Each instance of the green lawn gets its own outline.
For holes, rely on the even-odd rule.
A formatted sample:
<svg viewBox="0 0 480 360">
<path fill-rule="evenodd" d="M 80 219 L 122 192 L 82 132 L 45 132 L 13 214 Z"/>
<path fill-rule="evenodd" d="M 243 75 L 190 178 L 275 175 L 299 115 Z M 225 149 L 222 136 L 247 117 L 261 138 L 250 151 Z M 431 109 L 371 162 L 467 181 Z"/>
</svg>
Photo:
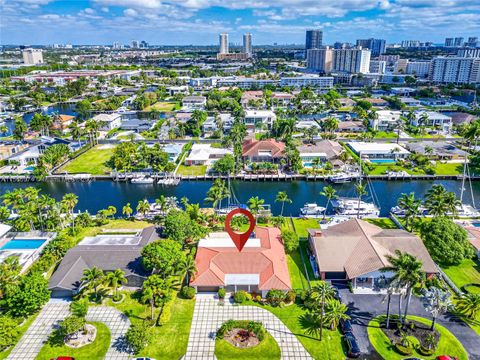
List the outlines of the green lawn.
<svg viewBox="0 0 480 360">
<path fill-rule="evenodd" d="M 108 327 L 102 323 L 94 322 L 93 324 L 97 329 L 97 333 L 95 341 L 91 344 L 77 349 L 73 349 L 64 345 L 55 345 L 48 343 L 43 346 L 36 359 L 37 360 L 47 360 L 61 356 L 71 356 L 78 360 L 102 360 L 109 348 L 111 336 Z"/>
<path fill-rule="evenodd" d="M 215 340 L 215 355 L 218 360 L 224 360 L 239 359 L 243 360 L 280 359 L 280 349 L 278 345 L 271 335 L 267 332 L 265 338 L 258 346 L 245 349 L 237 348 L 225 340 Z"/>
<path fill-rule="evenodd" d="M 297 234 L 300 238 L 304 238 L 308 237 L 308 234 L 307 229 L 316 229 L 320 228 L 320 226 L 317 219 L 307 218 L 308 219 L 300 218 L 292 218 L 294 223 L 296 232 Z M 286 219 L 286 224 L 287 228 L 293 230 L 290 219 Z"/>
<path fill-rule="evenodd" d="M 435 359 L 437 356 L 446 354 L 457 357 L 461 360 L 468 360 L 468 355 L 460 342 L 447 329 L 440 325 L 436 324 L 435 328 L 440 334 L 440 341 L 434 355 L 432 356 L 426 356 L 418 354 L 415 350 L 412 356 L 416 356 L 423 359 Z M 396 352 L 388 338 L 379 327 L 379 316 L 370 322 L 367 330 L 370 342 L 376 350 L 384 359 L 395 360 L 400 360 L 409 357 Z M 430 325 L 430 320 L 423 318 L 413 316 L 409 316 L 408 318 L 425 324 Z"/>
<path fill-rule="evenodd" d="M 202 176 L 206 174 L 207 166 L 205 165 L 193 165 L 189 166 L 185 165 L 180 165 L 177 171 L 177 174 L 180 175 L 198 176 Z"/>
<path fill-rule="evenodd" d="M 291 283 L 293 289 L 309 289 L 308 281 L 305 275 L 304 267 L 300 253 L 301 249 L 297 249 L 297 250 L 287 255 L 287 263 L 289 271 Z"/>
<path fill-rule="evenodd" d="M 195 301 L 176 298 L 172 311 L 171 319 L 166 325 L 153 327 L 153 338 L 151 342 L 138 356 L 152 357 L 156 359 L 180 359 L 186 352 L 190 329 L 194 309 Z M 126 292 L 126 298 L 121 304 L 113 304 L 109 299 L 107 305 L 113 306 L 127 315 L 132 323 L 141 322 L 150 315 L 150 307 L 138 302 L 138 294 L 134 293 Z M 157 310 L 155 316 L 158 316 L 159 311 Z"/>
<path fill-rule="evenodd" d="M 179 106 L 179 104 L 175 102 L 158 102 L 152 105 L 151 105 L 144 109 L 144 111 L 158 110 L 159 111 L 172 111 L 178 108 Z"/>
<path fill-rule="evenodd" d="M 435 168 L 435 173 L 438 175 L 458 175 L 463 173 L 463 164 L 457 163 L 443 163 L 437 162 Z"/>
<path fill-rule="evenodd" d="M 384 229 L 397 229 L 397 227 L 393 221 L 389 218 L 364 218 L 365 221 L 380 227 Z"/>
<path fill-rule="evenodd" d="M 71 174 L 82 173 L 88 173 L 94 175 L 101 175 L 108 174 L 112 169 L 105 164 L 111 157 L 113 153 L 114 147 L 105 147 L 101 145 L 98 145 L 91 149 L 90 149 L 78 157 L 74 159 L 69 162 L 64 166 L 57 171 L 60 172 L 67 172 Z"/>
<path fill-rule="evenodd" d="M 280 319 L 299 340 L 314 359 L 319 360 L 337 360 L 346 358 L 343 347 L 342 336 L 339 331 L 332 331 L 325 328 L 323 332 L 323 339 L 321 342 L 318 338 L 306 335 L 299 322 L 299 317 L 307 311 L 295 304 L 281 308 L 279 307 L 273 307 L 266 305 L 265 306 L 259 305 L 253 302 L 247 304 L 261 307 L 271 312 Z"/>
<path fill-rule="evenodd" d="M 390 132 L 380 131 L 376 133 L 374 138 L 387 139 L 397 138 L 397 134 L 394 132 Z"/>
<path fill-rule="evenodd" d="M 460 288 L 464 285 L 474 283 L 480 284 L 480 264 L 474 260 L 468 259 L 464 259 L 459 265 L 447 266 L 441 266 L 443 271 L 445 272 L 450 279 L 454 282 L 456 286 Z M 469 287 L 468 291 L 480 293 L 480 288 Z"/>
</svg>

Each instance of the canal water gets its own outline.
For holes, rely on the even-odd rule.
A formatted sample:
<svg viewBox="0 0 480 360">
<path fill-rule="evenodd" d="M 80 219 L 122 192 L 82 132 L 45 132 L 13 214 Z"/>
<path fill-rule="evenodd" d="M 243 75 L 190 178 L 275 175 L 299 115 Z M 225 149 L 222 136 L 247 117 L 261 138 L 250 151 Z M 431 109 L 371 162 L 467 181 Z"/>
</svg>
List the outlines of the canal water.
<svg viewBox="0 0 480 360">
<path fill-rule="evenodd" d="M 54 182 L 32 183 L 0 183 L 0 195 L 17 187 L 22 188 L 30 186 L 36 186 L 43 192 L 59 200 L 65 193 L 75 193 L 79 198 L 78 209 L 95 213 L 100 209 L 112 205 L 116 207 L 119 215 L 123 206 L 128 202 L 135 208 L 139 200 L 147 199 L 152 201 L 162 194 L 166 196 L 175 196 L 179 200 L 183 197 L 188 197 L 191 203 L 198 203 L 202 206 L 212 206 L 204 201 L 206 194 L 213 182 L 207 181 L 182 181 L 178 186 L 168 187 L 159 185 L 120 183 L 111 181 L 95 181 L 88 183 L 77 182 L 73 183 Z M 301 181 L 287 182 L 258 182 L 232 181 L 231 186 L 236 197 L 240 203 L 246 203 L 250 197 L 256 196 L 265 200 L 265 204 L 270 204 L 274 215 L 280 214 L 281 203 L 275 203 L 275 197 L 279 191 L 285 191 L 293 203 L 285 203 L 284 216 L 298 216 L 300 208 L 306 203 L 316 203 L 324 206 L 327 200 L 319 194 L 327 183 L 318 181 L 314 182 Z M 380 205 L 382 216 L 387 216 L 391 207 L 395 206 L 402 193 L 414 192 L 418 198 L 422 198 L 434 183 L 442 183 L 446 189 L 460 195 L 461 181 L 447 180 L 432 181 L 426 180 L 408 180 L 406 181 L 371 181 L 373 191 L 369 190 L 369 195 L 364 198 L 368 201 L 372 201 L 372 192 L 378 199 L 377 205 Z M 354 183 L 334 185 L 339 196 L 355 196 Z M 473 182 L 473 190 L 475 199 L 480 203 L 480 182 Z M 464 194 L 464 203 L 472 204 L 469 187 L 467 182 L 467 190 Z"/>
</svg>

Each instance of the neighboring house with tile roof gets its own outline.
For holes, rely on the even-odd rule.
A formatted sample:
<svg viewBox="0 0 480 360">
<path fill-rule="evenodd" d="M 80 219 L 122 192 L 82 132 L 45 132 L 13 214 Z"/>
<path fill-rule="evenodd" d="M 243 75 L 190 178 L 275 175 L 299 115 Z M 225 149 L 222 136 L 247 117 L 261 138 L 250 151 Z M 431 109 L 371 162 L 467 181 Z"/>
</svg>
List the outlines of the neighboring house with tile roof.
<svg viewBox="0 0 480 360">
<path fill-rule="evenodd" d="M 423 263 L 423 271 L 429 275 L 439 272 L 422 241 L 418 236 L 401 229 L 384 229 L 360 219 L 352 219 L 345 222 L 332 226 L 325 230 L 315 229 L 309 229 L 309 242 L 312 255 L 318 267 L 316 271 L 322 279 L 331 280 L 351 280 L 354 291 L 362 289 L 382 290 L 388 283 L 388 279 L 392 277 L 393 273 L 380 271 L 389 265 L 388 256 L 395 256 L 396 250 L 408 253 L 414 256 Z"/>
<path fill-rule="evenodd" d="M 265 296 L 269 289 L 277 289 L 286 291 L 291 289 L 291 284 L 284 247 L 281 238 L 280 229 L 269 227 L 262 227 L 256 226 L 254 233 L 247 242 L 240 253 L 226 232 L 211 233 L 199 242 L 196 257 L 197 272 L 190 284 L 199 292 L 216 292 L 221 288 L 225 288 L 229 293 L 241 290 L 260 293 Z"/>
<path fill-rule="evenodd" d="M 464 226 L 467 231 L 468 235 L 468 239 L 474 248 L 478 257 L 480 257 L 480 228 L 472 225 L 473 226 Z"/>
<path fill-rule="evenodd" d="M 52 297 L 70 297 L 78 293 L 82 286 L 83 270 L 90 269 L 95 266 L 106 272 L 113 271 L 117 269 L 124 271 L 127 282 L 126 286 L 133 288 L 140 288 L 149 274 L 143 267 L 141 261 L 141 252 L 144 246 L 151 242 L 159 239 L 156 227 L 151 226 L 132 234 L 132 230 L 125 231 L 125 235 L 120 233 L 110 234 L 107 232 L 102 233 L 94 237 L 86 237 L 76 246 L 68 251 L 55 271 L 49 281 L 49 288 Z"/>
<path fill-rule="evenodd" d="M 329 140 L 322 140 L 313 144 L 309 143 L 298 146 L 299 154 L 303 164 L 306 167 L 311 167 L 313 159 L 320 158 L 324 162 L 330 162 L 334 161 L 335 165 L 339 166 L 343 164 L 339 159 L 340 154 L 344 152 L 345 150 L 342 145 L 335 141 Z"/>
<path fill-rule="evenodd" d="M 277 162 L 286 156 L 284 152 L 285 148 L 285 144 L 283 142 L 279 142 L 273 139 L 263 140 L 256 140 L 252 138 L 247 140 L 243 143 L 243 147 L 242 156 L 246 161 L 255 162 Z"/>
</svg>

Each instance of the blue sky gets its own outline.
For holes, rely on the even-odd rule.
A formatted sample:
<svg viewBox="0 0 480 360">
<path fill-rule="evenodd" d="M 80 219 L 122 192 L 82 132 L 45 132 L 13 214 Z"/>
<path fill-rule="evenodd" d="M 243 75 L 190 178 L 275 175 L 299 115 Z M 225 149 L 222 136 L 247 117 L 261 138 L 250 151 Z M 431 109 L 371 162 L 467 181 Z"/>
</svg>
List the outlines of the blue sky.
<svg viewBox="0 0 480 360">
<path fill-rule="evenodd" d="M 353 42 L 358 38 L 373 37 L 385 38 L 389 42 L 398 42 L 404 39 L 441 42 L 447 37 L 464 36 L 480 36 L 480 0 L 475 0 L 172 0 L 0 0 L 0 44 L 45 44 L 62 43 L 85 44 L 110 44 L 115 41 L 128 44 L 132 39 L 145 40 L 151 44 L 169 45 L 216 44 L 219 32 L 228 32 L 232 43 L 240 43 L 242 33 L 252 32 L 254 44 L 299 44 L 304 42 L 306 28 L 319 28 L 324 30 L 324 42 L 346 41 Z"/>
</svg>

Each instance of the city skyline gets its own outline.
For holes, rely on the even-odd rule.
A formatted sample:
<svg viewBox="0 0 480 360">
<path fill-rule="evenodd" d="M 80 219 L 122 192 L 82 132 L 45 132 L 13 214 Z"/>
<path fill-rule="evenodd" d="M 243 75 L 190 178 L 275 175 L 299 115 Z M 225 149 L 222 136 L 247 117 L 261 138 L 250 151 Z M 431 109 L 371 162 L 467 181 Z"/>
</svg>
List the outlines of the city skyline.
<svg viewBox="0 0 480 360">
<path fill-rule="evenodd" d="M 358 39 L 381 38 L 393 43 L 408 39 L 441 43 L 448 37 L 462 37 L 477 36 L 480 32 L 480 6 L 477 1 L 459 0 L 430 2 L 423 0 L 368 0 L 361 2 L 350 0 L 340 0 L 333 4 L 323 1 L 313 7 L 307 0 L 287 1 L 245 1 L 241 3 L 225 4 L 218 0 L 207 1 L 199 0 L 88 0 L 70 1 L 56 0 L 0 0 L 0 44 L 17 44 L 47 45 L 56 43 L 95 44 L 129 43 L 133 39 L 140 39 L 155 45 L 215 45 L 219 33 L 228 32 L 232 39 L 241 39 L 244 33 L 251 33 L 257 45 L 280 44 L 302 44 L 305 40 L 305 31 L 309 29 L 323 30 L 323 44 L 332 44 L 336 41 L 346 41 L 354 43 Z"/>
</svg>

